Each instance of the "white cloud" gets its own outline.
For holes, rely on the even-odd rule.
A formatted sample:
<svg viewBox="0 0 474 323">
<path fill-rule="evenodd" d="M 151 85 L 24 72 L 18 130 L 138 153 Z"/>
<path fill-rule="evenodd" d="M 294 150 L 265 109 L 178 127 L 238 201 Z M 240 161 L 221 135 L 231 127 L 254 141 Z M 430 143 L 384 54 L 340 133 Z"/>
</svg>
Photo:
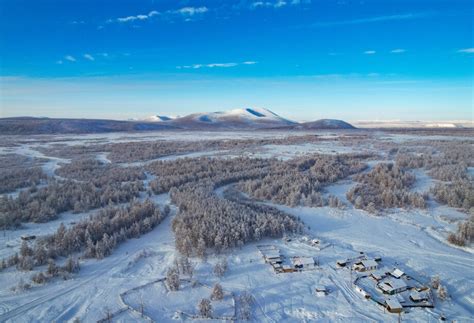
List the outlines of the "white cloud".
<svg viewBox="0 0 474 323">
<path fill-rule="evenodd" d="M 90 61 L 95 61 L 95 58 L 91 55 L 86 53 L 86 54 L 83 55 L 84 58 Z"/>
<path fill-rule="evenodd" d="M 76 58 L 70 55 L 67 55 L 63 58 L 66 60 L 72 62 L 76 62 Z"/>
<path fill-rule="evenodd" d="M 420 12 L 418 13 L 410 13 L 393 15 L 383 16 L 379 16 L 364 18 L 348 20 L 338 21 L 334 21 L 318 22 L 311 25 L 311 26 L 316 27 L 327 27 L 341 25 L 349 25 L 370 23 L 383 22 L 389 21 L 408 20 L 429 17 L 434 15 L 434 12 Z"/>
<path fill-rule="evenodd" d="M 376 54 L 376 51 L 372 50 L 368 50 L 363 53 L 367 55 L 372 55 Z"/>
<path fill-rule="evenodd" d="M 395 54 L 399 53 L 403 53 L 407 51 L 404 49 L 394 49 L 389 52 L 391 53 L 395 53 Z"/>
<path fill-rule="evenodd" d="M 173 11 L 170 12 L 175 13 L 187 16 L 193 16 L 197 14 L 202 14 L 208 12 L 208 8 L 203 6 L 204 7 L 184 7 L 180 9 Z"/>
<path fill-rule="evenodd" d="M 211 68 L 225 68 L 234 67 L 240 65 L 253 65 L 258 63 L 254 61 L 246 61 L 239 63 L 235 62 L 225 63 L 220 63 L 200 64 L 186 65 L 180 66 L 176 66 L 177 69 L 190 69 Z"/>
<path fill-rule="evenodd" d="M 153 10 L 154 11 L 151 11 L 147 14 L 141 14 L 124 17 L 117 18 L 115 21 L 119 22 L 120 23 L 124 23 L 138 21 L 143 21 L 158 15 L 161 14 L 157 11 Z M 106 22 L 113 22 L 114 20 L 110 19 Z"/>
<path fill-rule="evenodd" d="M 211 68 L 216 67 L 233 67 L 239 65 L 238 63 L 215 63 L 211 64 L 208 64 L 205 66 Z"/>
<path fill-rule="evenodd" d="M 464 48 L 466 49 L 461 49 L 457 51 L 460 53 L 474 53 L 474 48 Z"/>
<path fill-rule="evenodd" d="M 56 64 L 62 65 L 63 64 L 63 60 L 60 60 L 56 61 Z"/>
<path fill-rule="evenodd" d="M 311 0 L 293 0 L 290 2 L 288 2 L 284 0 L 278 0 L 274 1 L 256 1 L 250 4 L 250 8 L 252 9 L 261 8 L 282 8 L 288 5 L 295 5 L 306 4 L 311 3 Z"/>
<path fill-rule="evenodd" d="M 198 15 L 203 14 L 209 11 L 208 7 L 203 6 L 199 7 L 185 7 L 175 10 L 169 10 L 165 12 L 161 13 L 155 10 L 148 12 L 150 13 L 144 14 L 133 15 L 114 19 L 107 19 L 107 23 L 117 22 L 120 23 L 128 23 L 140 21 L 146 21 L 156 16 L 175 16 L 177 15 L 186 17 L 190 17 Z"/>
</svg>

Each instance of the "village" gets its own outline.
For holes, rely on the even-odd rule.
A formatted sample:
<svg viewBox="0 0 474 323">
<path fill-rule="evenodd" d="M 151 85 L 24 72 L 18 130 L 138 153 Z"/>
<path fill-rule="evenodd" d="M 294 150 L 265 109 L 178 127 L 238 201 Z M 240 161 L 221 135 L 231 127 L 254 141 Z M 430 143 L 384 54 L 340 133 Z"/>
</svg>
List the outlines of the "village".
<svg viewBox="0 0 474 323">
<path fill-rule="evenodd" d="M 270 244 L 257 245 L 258 250 L 264 262 L 272 268 L 275 274 L 283 274 L 316 271 L 324 271 L 327 264 L 338 272 L 348 272 L 353 289 L 363 298 L 379 305 L 384 312 L 393 313 L 400 315 L 404 312 L 408 312 L 410 308 L 434 308 L 435 298 L 432 288 L 439 289 L 439 282 L 434 284 L 425 277 L 421 278 L 415 273 L 406 273 L 411 268 L 404 268 L 399 264 L 383 263 L 382 256 L 373 254 L 370 256 L 361 251 L 351 257 L 326 264 L 320 263 L 320 251 L 330 247 L 329 243 L 323 244 L 320 239 L 303 235 L 283 238 L 284 245 Z M 322 297 L 330 294 L 333 290 L 327 286 L 317 285 L 312 288 L 314 295 Z M 289 254 L 285 247 L 290 243 L 301 245 L 301 255 Z M 307 252 L 312 249 L 315 252 Z"/>
</svg>

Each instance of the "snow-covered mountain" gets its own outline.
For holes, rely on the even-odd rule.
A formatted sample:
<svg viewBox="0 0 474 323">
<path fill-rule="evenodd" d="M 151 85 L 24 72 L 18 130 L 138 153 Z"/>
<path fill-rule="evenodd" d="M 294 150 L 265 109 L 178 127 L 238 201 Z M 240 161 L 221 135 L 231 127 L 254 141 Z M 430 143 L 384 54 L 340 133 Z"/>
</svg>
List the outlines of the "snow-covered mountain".
<svg viewBox="0 0 474 323">
<path fill-rule="evenodd" d="M 157 115 L 147 118 L 146 121 L 159 122 L 172 125 L 175 127 L 186 129 L 282 129 L 305 130 L 330 129 L 354 129 L 355 127 L 345 121 L 330 119 L 323 119 L 311 122 L 301 123 L 295 122 L 282 117 L 275 113 L 265 108 L 241 108 L 226 111 L 195 113 L 186 116 L 173 118 Z"/>
<path fill-rule="evenodd" d="M 261 108 L 243 108 L 226 111 L 199 113 L 195 113 L 182 117 L 178 117 L 173 119 L 163 120 L 160 116 L 156 116 L 156 121 L 168 123 L 178 127 L 192 129 L 204 129 L 208 128 L 215 129 L 242 129 L 265 128 L 274 128 L 290 126 L 297 124 L 296 122 L 286 119 L 267 109 Z"/>
<path fill-rule="evenodd" d="M 143 121 L 154 122 L 164 122 L 169 121 L 175 119 L 174 117 L 159 115 L 153 115 L 148 117 L 144 119 L 143 120 Z"/>
</svg>

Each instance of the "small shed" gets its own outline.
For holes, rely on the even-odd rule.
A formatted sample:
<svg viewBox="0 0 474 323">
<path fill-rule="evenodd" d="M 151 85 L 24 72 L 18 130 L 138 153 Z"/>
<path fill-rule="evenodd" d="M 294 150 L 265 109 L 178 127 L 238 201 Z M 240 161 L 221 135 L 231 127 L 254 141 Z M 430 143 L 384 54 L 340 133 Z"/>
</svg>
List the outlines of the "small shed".
<svg viewBox="0 0 474 323">
<path fill-rule="evenodd" d="M 315 262 L 313 258 L 311 257 L 294 257 L 293 256 L 292 261 L 294 268 L 299 269 L 307 269 L 314 268 L 315 266 Z"/>
<path fill-rule="evenodd" d="M 402 277 L 405 273 L 401 270 L 397 268 L 393 270 L 390 274 L 394 277 L 398 279 Z"/>
<path fill-rule="evenodd" d="M 387 310 L 391 313 L 401 313 L 403 309 L 402 305 L 397 300 L 393 298 L 390 298 L 385 301 Z"/>
</svg>

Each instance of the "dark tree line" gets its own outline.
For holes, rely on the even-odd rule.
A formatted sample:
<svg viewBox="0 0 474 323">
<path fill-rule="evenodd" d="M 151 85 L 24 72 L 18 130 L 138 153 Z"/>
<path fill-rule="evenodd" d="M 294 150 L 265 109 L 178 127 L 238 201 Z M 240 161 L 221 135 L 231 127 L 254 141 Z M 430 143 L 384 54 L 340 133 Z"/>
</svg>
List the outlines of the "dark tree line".
<svg viewBox="0 0 474 323">
<path fill-rule="evenodd" d="M 250 179 L 239 184 L 240 189 L 255 198 L 262 200 L 268 200 L 277 203 L 292 206 L 302 205 L 309 206 L 322 206 L 327 203 L 323 198 L 320 191 L 323 186 L 335 182 L 348 176 L 362 171 L 368 166 L 360 160 L 368 158 L 368 155 L 317 155 L 315 156 L 296 158 L 286 162 L 273 163 L 270 172 L 262 178 Z M 331 198 L 331 204 L 336 206 L 341 203 Z"/>
<path fill-rule="evenodd" d="M 129 239 L 136 238 L 150 231 L 164 219 L 169 214 L 161 212 L 149 199 L 143 202 L 133 201 L 130 205 L 123 207 L 108 207 L 99 211 L 94 215 L 68 228 L 62 223 L 55 233 L 40 239 L 31 248 L 25 240 L 20 249 L 20 253 L 2 261 L 2 267 L 16 266 L 21 270 L 31 270 L 35 267 L 55 262 L 52 260 L 62 257 L 71 257 L 78 253 L 82 253 L 84 257 L 101 259 L 108 256 L 117 245 Z M 71 266 L 66 265 L 66 269 Z"/>
<path fill-rule="evenodd" d="M 47 179 L 47 177 L 40 167 L 34 167 L 32 168 L 0 168 L 0 194 L 10 192 L 20 188 L 28 187 L 40 184 L 42 181 Z"/>
<path fill-rule="evenodd" d="M 391 163 L 382 163 L 377 165 L 369 172 L 355 176 L 355 180 L 359 183 L 346 194 L 347 198 L 356 208 L 363 209 L 374 214 L 380 209 L 384 208 L 401 207 L 401 208 L 410 207 L 424 208 L 426 206 L 425 197 L 421 194 L 409 191 L 409 189 L 414 183 L 416 179 L 415 175 L 406 171 L 398 166 Z"/>
<path fill-rule="evenodd" d="M 169 191 L 173 188 L 179 187 L 187 183 L 203 181 L 209 181 L 221 185 L 227 182 L 234 182 L 238 180 L 263 176 L 270 171 L 270 166 L 279 162 L 273 159 L 255 159 L 242 157 L 230 159 L 224 159 L 204 157 L 198 158 L 185 158 L 172 161 L 159 161 L 151 163 L 147 168 L 150 172 L 158 177 L 150 182 L 150 186 L 155 194 L 165 193 Z"/>
<path fill-rule="evenodd" d="M 96 159 L 79 159 L 67 164 L 62 164 L 60 168 L 54 172 L 61 177 L 78 181 L 85 181 L 92 182 L 99 186 L 104 186 L 110 183 L 127 182 L 143 180 L 146 178 L 144 171 L 136 167 L 122 167 L 115 165 L 102 162 Z"/>
<path fill-rule="evenodd" d="M 45 161 L 43 159 L 27 157 L 19 154 L 6 154 L 4 155 L 0 155 L 0 194 L 11 192 L 21 188 L 25 188 L 39 184 L 47 179 L 47 175 L 41 170 L 40 163 Z"/>
<path fill-rule="evenodd" d="M 366 136 L 342 136 L 335 138 L 326 138 L 315 135 L 293 135 L 279 138 L 243 139 L 229 139 L 225 140 L 219 139 L 193 140 L 161 140 L 135 141 L 101 144 L 73 145 L 58 145 L 50 147 L 42 147 L 38 150 L 49 156 L 53 156 L 63 158 L 77 159 L 86 156 L 92 157 L 98 153 L 107 153 L 108 158 L 114 162 L 122 163 L 142 161 L 146 161 L 172 155 L 184 154 L 202 151 L 212 151 L 238 149 L 247 149 L 267 145 L 289 145 L 305 143 L 311 143 L 327 141 L 339 141 L 346 145 L 354 142 L 354 140 L 361 140 L 366 138 Z"/>
<path fill-rule="evenodd" d="M 298 218 L 284 213 L 274 208 L 240 204 L 223 199 L 219 199 L 213 192 L 213 185 L 209 183 L 191 183 L 171 190 L 171 197 L 174 203 L 179 207 L 179 211 L 174 220 L 172 226 L 176 241 L 176 247 L 182 254 L 187 255 L 195 254 L 204 257 L 207 248 L 212 248 L 219 252 L 235 247 L 239 247 L 247 242 L 259 240 L 265 237 L 280 237 L 285 233 L 291 233 L 302 232 L 303 224 Z"/>
<path fill-rule="evenodd" d="M 28 190 L 20 192 L 17 198 L 5 197 L 0 198 L 0 227 L 5 228 L 14 228 L 19 226 L 23 222 L 36 222 L 41 223 L 56 219 L 59 213 L 67 211 L 82 212 L 112 204 L 128 202 L 133 198 L 138 196 L 140 191 L 144 190 L 142 181 L 123 183 L 110 183 L 104 186 L 100 186 L 91 182 L 87 183 L 72 181 L 58 181 L 52 180 L 47 187 L 40 188 L 35 191 Z"/>
<path fill-rule="evenodd" d="M 422 148 L 408 149 L 400 150 L 396 156 L 396 162 L 400 167 L 407 168 L 425 168 L 433 178 L 443 181 L 455 181 L 469 178 L 467 167 L 474 167 L 474 148 L 471 141 L 458 141 L 454 142 L 450 141 L 439 141 L 419 143 L 418 144 L 428 145 L 432 149 Z"/>
</svg>

